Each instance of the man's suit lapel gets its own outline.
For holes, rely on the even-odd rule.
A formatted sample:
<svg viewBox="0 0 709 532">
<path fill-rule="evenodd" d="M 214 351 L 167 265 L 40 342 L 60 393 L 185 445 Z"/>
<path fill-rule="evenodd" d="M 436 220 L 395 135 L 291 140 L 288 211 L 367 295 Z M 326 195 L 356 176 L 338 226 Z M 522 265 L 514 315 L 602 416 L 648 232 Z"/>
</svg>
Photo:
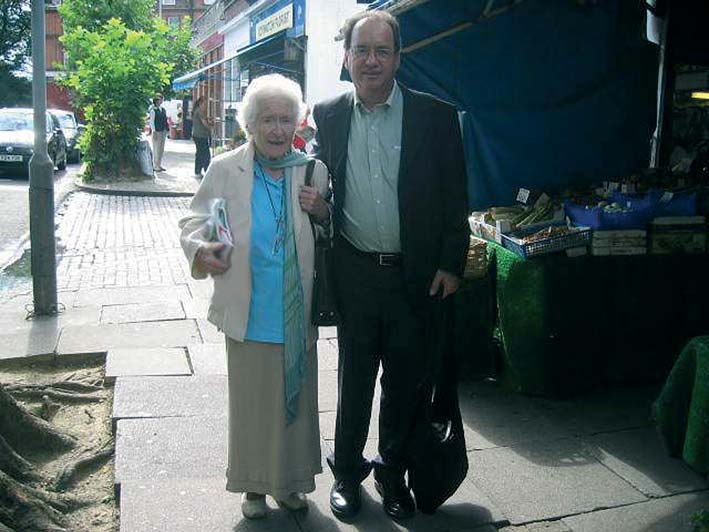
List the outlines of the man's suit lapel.
<svg viewBox="0 0 709 532">
<path fill-rule="evenodd" d="M 331 110 L 333 121 L 333 127 L 331 133 L 333 150 L 332 159 L 335 176 L 340 179 L 344 179 L 346 168 L 346 161 L 350 127 L 354 101 L 352 93 L 348 93 L 341 99 L 337 103 Z"/>
<path fill-rule="evenodd" d="M 408 172 L 409 168 L 413 168 L 412 163 L 414 157 L 418 152 L 425 136 L 425 124 L 427 124 L 429 117 L 420 115 L 422 111 L 417 104 L 415 97 L 411 91 L 402 85 L 399 85 L 402 92 L 403 102 L 402 138 L 398 180 L 399 186 L 406 181 L 406 176 Z"/>
</svg>

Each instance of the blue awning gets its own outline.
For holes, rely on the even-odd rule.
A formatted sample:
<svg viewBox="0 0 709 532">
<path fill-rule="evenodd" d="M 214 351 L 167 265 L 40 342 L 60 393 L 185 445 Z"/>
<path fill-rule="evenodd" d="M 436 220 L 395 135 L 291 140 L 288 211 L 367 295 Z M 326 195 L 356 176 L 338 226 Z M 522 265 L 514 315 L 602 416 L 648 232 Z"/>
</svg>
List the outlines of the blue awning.
<svg viewBox="0 0 709 532">
<path fill-rule="evenodd" d="M 232 59 L 239 58 L 241 64 L 252 61 L 256 54 L 255 53 L 261 46 L 283 37 L 283 33 L 280 33 L 243 47 L 233 54 L 189 73 L 179 76 L 173 80 L 172 84 L 173 90 L 179 90 L 192 89 L 197 82 L 210 78 L 208 71 Z M 224 76 L 218 75 L 218 79 L 224 79 Z"/>
</svg>

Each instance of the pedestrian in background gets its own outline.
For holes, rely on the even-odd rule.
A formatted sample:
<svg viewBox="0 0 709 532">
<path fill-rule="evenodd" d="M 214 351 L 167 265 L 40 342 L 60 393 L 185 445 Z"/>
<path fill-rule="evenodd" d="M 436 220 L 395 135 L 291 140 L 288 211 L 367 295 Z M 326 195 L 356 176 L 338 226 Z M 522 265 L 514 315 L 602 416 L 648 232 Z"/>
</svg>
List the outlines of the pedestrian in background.
<svg viewBox="0 0 709 532">
<path fill-rule="evenodd" d="M 322 471 L 321 463 L 317 397 L 317 329 L 310 323 L 315 244 L 313 232 L 329 226 L 330 211 L 324 198 L 328 189 L 328 173 L 322 162 L 313 167 L 312 186 L 304 186 L 308 156 L 291 149 L 294 132 L 305 111 L 299 84 L 277 74 L 256 78 L 248 87 L 240 110 L 239 123 L 245 127 L 249 142 L 214 158 L 191 204 L 191 213 L 181 220 L 181 242 L 195 279 L 213 276 L 214 289 L 208 314 L 209 321 L 226 334 L 229 401 L 227 491 L 243 493 L 241 511 L 246 518 L 261 518 L 267 514 L 266 494 L 290 511 L 308 507 L 304 494 L 315 490 L 314 476 Z M 208 241 L 206 224 L 215 198 L 225 198 L 228 224 L 234 245 L 229 255 L 222 243 Z"/>
<path fill-rule="evenodd" d="M 209 144 L 211 135 L 212 120 L 207 117 L 206 100 L 204 96 L 199 96 L 194 103 L 192 115 L 192 137 L 196 147 L 195 162 L 195 177 L 201 179 L 202 177 L 202 170 L 206 171 L 209 166 L 211 159 Z"/>
<path fill-rule="evenodd" d="M 330 497 L 331 510 L 339 518 L 353 517 L 361 507 L 360 484 L 374 466 L 375 485 L 387 514 L 396 520 L 412 516 L 416 508 L 405 479 L 408 443 L 427 374 L 429 355 L 426 348 L 432 318 L 459 286 L 469 242 L 465 169 L 457 110 L 432 96 L 407 89 L 394 80 L 400 61 L 400 33 L 397 20 L 386 11 L 367 11 L 348 20 L 343 27 L 346 66 L 354 83 L 354 91 L 313 107 L 317 135 L 313 153 L 324 161 L 332 174 L 335 243 L 331 258 L 335 297 L 341 321 L 338 327 L 339 379 L 334 454 L 327 459 L 335 478 Z M 369 428 L 375 380 L 382 365 L 378 456 L 371 462 L 362 456 Z"/>
<path fill-rule="evenodd" d="M 153 98 L 149 116 L 149 127 L 152 139 L 153 157 L 153 164 L 155 171 L 167 171 L 162 165 L 162 159 L 169 127 L 168 122 L 167 113 L 162 105 L 163 101 L 163 94 L 158 94 Z"/>
</svg>

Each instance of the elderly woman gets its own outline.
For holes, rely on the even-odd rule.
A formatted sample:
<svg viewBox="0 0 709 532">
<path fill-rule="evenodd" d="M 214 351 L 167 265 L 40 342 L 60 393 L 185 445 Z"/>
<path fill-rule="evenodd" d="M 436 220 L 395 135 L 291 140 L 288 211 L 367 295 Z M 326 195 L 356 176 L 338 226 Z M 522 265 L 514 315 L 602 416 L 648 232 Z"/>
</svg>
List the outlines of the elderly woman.
<svg viewBox="0 0 709 532">
<path fill-rule="evenodd" d="M 298 510 L 308 507 L 304 494 L 315 490 L 314 475 L 321 472 L 317 398 L 316 330 L 309 321 L 313 283 L 314 231 L 329 230 L 331 213 L 324 198 L 328 189 L 328 170 L 319 162 L 314 167 L 311 186 L 304 186 L 308 157 L 291 149 L 293 136 L 305 110 L 299 85 L 278 74 L 256 78 L 248 87 L 240 111 L 239 122 L 244 125 L 249 142 L 214 159 L 192 202 L 190 214 L 181 220 L 181 241 L 194 278 L 212 277 L 215 285 L 207 318 L 226 335 L 229 400 L 227 491 L 243 493 L 241 506 L 244 517 L 257 518 L 267 515 L 266 494 L 288 510 Z M 207 220 L 215 198 L 225 199 L 228 224 L 233 239 L 233 250 L 221 243 L 209 241 Z"/>
</svg>

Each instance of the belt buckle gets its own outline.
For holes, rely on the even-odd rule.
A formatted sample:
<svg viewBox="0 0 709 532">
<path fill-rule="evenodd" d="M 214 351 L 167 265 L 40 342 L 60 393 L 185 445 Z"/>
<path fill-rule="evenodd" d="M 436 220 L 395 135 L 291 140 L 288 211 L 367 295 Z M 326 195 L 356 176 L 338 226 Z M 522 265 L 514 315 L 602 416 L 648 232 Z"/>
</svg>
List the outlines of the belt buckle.
<svg viewBox="0 0 709 532">
<path fill-rule="evenodd" d="M 378 262 L 379 266 L 385 267 L 389 267 L 394 265 L 396 257 L 395 255 L 391 254 L 379 254 L 378 257 Z"/>
</svg>

